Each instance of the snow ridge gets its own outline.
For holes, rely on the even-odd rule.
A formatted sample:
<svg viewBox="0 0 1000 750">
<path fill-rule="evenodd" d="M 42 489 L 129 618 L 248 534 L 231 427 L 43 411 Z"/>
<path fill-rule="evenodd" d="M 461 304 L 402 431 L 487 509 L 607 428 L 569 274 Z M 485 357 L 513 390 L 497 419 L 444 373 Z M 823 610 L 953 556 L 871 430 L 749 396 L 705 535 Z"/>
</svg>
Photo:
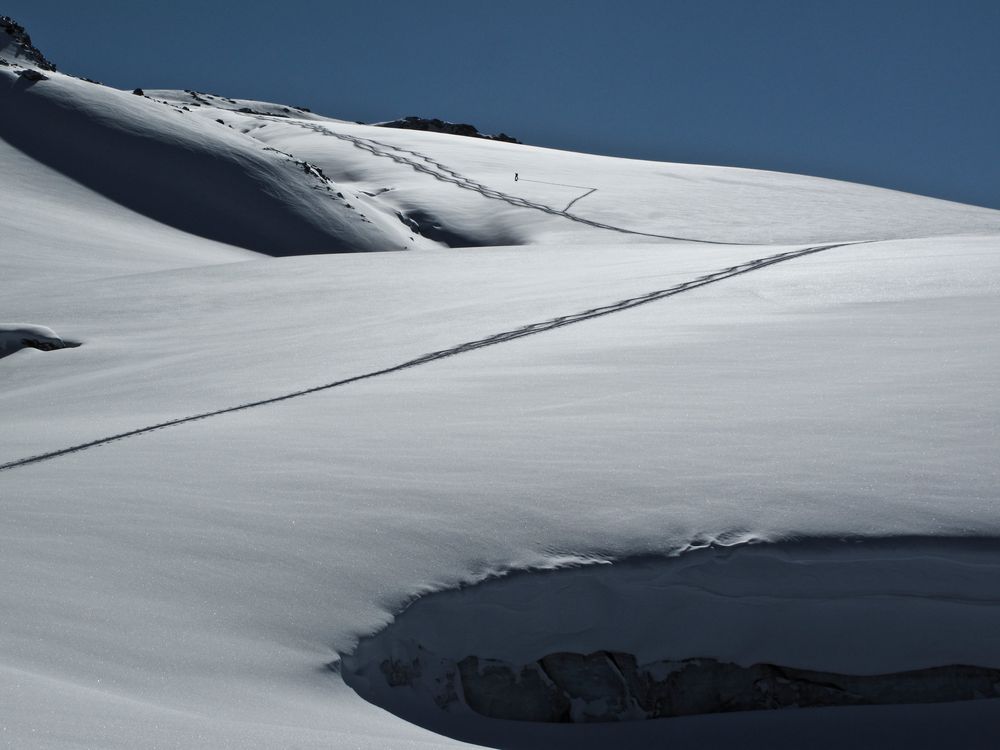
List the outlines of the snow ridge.
<svg viewBox="0 0 1000 750">
<path fill-rule="evenodd" d="M 391 121 L 372 123 L 379 127 L 435 132 L 444 133 L 488 140 L 500 141 L 509 143 L 520 144 L 520 141 L 502 132 L 495 135 L 481 133 L 475 126 L 465 123 L 454 123 L 435 118 L 424 118 L 417 116 L 409 116 Z"/>
<path fill-rule="evenodd" d="M 130 210 L 186 233 L 268 255 L 383 251 L 438 246 L 418 237 L 392 213 L 380 211 L 369 202 L 356 207 L 342 190 L 310 164 L 215 122 L 200 119 L 185 107 L 166 106 L 149 98 L 79 81 L 54 72 L 35 85 L 0 85 L 0 106 L 12 116 L 0 118 L 0 139 L 24 154 Z M 0 68 L 4 84 L 15 74 Z"/>
<path fill-rule="evenodd" d="M 355 146 L 376 156 L 388 158 L 398 163 L 410 166 L 415 170 L 429 175 L 441 181 L 451 183 L 461 188 L 476 192 L 488 198 L 502 201 L 515 206 L 537 210 L 596 228 L 632 235 L 679 241 L 726 245 L 756 244 L 676 236 L 638 231 L 607 224 L 569 213 L 569 208 L 578 200 L 590 194 L 582 195 L 561 210 L 550 206 L 496 190 L 462 175 L 443 164 L 421 153 L 375 140 L 335 132 L 315 123 L 297 122 L 296 125 L 322 135 L 334 137 L 351 143 Z"/>
</svg>

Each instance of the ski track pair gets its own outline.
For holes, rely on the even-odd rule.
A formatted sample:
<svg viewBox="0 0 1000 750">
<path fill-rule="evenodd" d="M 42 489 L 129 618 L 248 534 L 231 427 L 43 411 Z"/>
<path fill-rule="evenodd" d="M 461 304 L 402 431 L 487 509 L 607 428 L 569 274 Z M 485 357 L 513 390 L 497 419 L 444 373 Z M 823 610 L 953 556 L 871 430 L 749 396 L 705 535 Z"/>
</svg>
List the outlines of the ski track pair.
<svg viewBox="0 0 1000 750">
<path fill-rule="evenodd" d="M 387 158 L 442 181 L 451 183 L 461 188 L 476 192 L 488 198 L 503 201 L 514 206 L 536 210 L 596 228 L 625 234 L 680 241 L 722 245 L 751 245 L 756 243 L 727 242 L 707 239 L 691 238 L 645 232 L 614 226 L 569 213 L 568 209 L 576 202 L 590 193 L 578 197 L 562 210 L 500 191 L 473 180 L 421 153 L 371 139 L 339 133 L 314 123 L 298 122 L 290 123 L 322 135 L 337 138 L 351 143 L 358 148 L 377 156 Z M 262 119 L 289 124 L 287 120 L 263 116 Z"/>
<path fill-rule="evenodd" d="M 404 370 L 479 349 L 507 342 L 629 309 L 786 261 L 840 247 L 865 243 L 845 242 L 812 246 L 759 258 L 706 274 L 670 287 L 575 313 L 545 320 L 420 356 L 396 365 L 332 382 L 263 399 L 167 421 L 104 437 L 65 448 L 7 462 L 0 465 L 0 472 L 41 462 L 162 429 L 209 418 L 277 403 Z"/>
</svg>

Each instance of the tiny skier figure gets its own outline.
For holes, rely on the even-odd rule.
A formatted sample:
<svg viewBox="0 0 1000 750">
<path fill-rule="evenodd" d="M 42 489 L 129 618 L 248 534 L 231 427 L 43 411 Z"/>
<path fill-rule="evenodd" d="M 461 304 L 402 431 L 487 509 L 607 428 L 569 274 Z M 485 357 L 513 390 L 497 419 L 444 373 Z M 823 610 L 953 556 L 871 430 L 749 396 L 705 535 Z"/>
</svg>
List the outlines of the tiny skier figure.
<svg viewBox="0 0 1000 750">
<path fill-rule="evenodd" d="M 515 182 L 518 181 L 518 174 L 516 171 L 515 174 L 514 178 Z"/>
</svg>

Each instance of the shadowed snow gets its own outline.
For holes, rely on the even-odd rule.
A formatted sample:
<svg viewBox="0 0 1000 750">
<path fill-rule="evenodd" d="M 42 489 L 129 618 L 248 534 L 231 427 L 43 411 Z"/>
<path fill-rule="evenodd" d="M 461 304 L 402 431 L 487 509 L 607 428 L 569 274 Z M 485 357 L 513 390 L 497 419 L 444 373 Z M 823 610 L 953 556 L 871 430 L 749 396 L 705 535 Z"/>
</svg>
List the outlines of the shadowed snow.
<svg viewBox="0 0 1000 750">
<path fill-rule="evenodd" d="M 22 324 L 0 324 L 0 358 L 8 356 L 25 348 L 31 348 L 43 351 L 48 351 L 79 346 L 79 343 L 64 340 L 49 328 L 42 326 Z"/>
</svg>

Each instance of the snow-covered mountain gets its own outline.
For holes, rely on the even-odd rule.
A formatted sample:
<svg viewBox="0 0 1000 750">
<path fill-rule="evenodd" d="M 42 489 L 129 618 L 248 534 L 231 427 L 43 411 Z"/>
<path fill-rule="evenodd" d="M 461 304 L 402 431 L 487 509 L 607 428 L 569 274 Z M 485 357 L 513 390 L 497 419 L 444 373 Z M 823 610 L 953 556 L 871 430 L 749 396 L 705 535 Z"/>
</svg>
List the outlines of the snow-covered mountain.
<svg viewBox="0 0 1000 750">
<path fill-rule="evenodd" d="M 508 747 L 642 747 L 681 743 L 774 747 L 993 746 L 1000 733 L 1000 435 L 1000 335 L 1000 212 L 843 182 L 744 169 L 624 160 L 435 132 L 361 125 L 282 105 L 187 91 L 121 91 L 55 71 L 19 26 L 0 22 L 0 415 L 0 490 L 4 519 L 0 558 L 0 728 L 9 747 Z"/>
<path fill-rule="evenodd" d="M 4 59 L 26 64 L 35 69 L 46 71 L 54 71 L 57 67 L 47 59 L 33 43 L 25 28 L 8 16 L 0 16 L 0 54 Z"/>
</svg>

